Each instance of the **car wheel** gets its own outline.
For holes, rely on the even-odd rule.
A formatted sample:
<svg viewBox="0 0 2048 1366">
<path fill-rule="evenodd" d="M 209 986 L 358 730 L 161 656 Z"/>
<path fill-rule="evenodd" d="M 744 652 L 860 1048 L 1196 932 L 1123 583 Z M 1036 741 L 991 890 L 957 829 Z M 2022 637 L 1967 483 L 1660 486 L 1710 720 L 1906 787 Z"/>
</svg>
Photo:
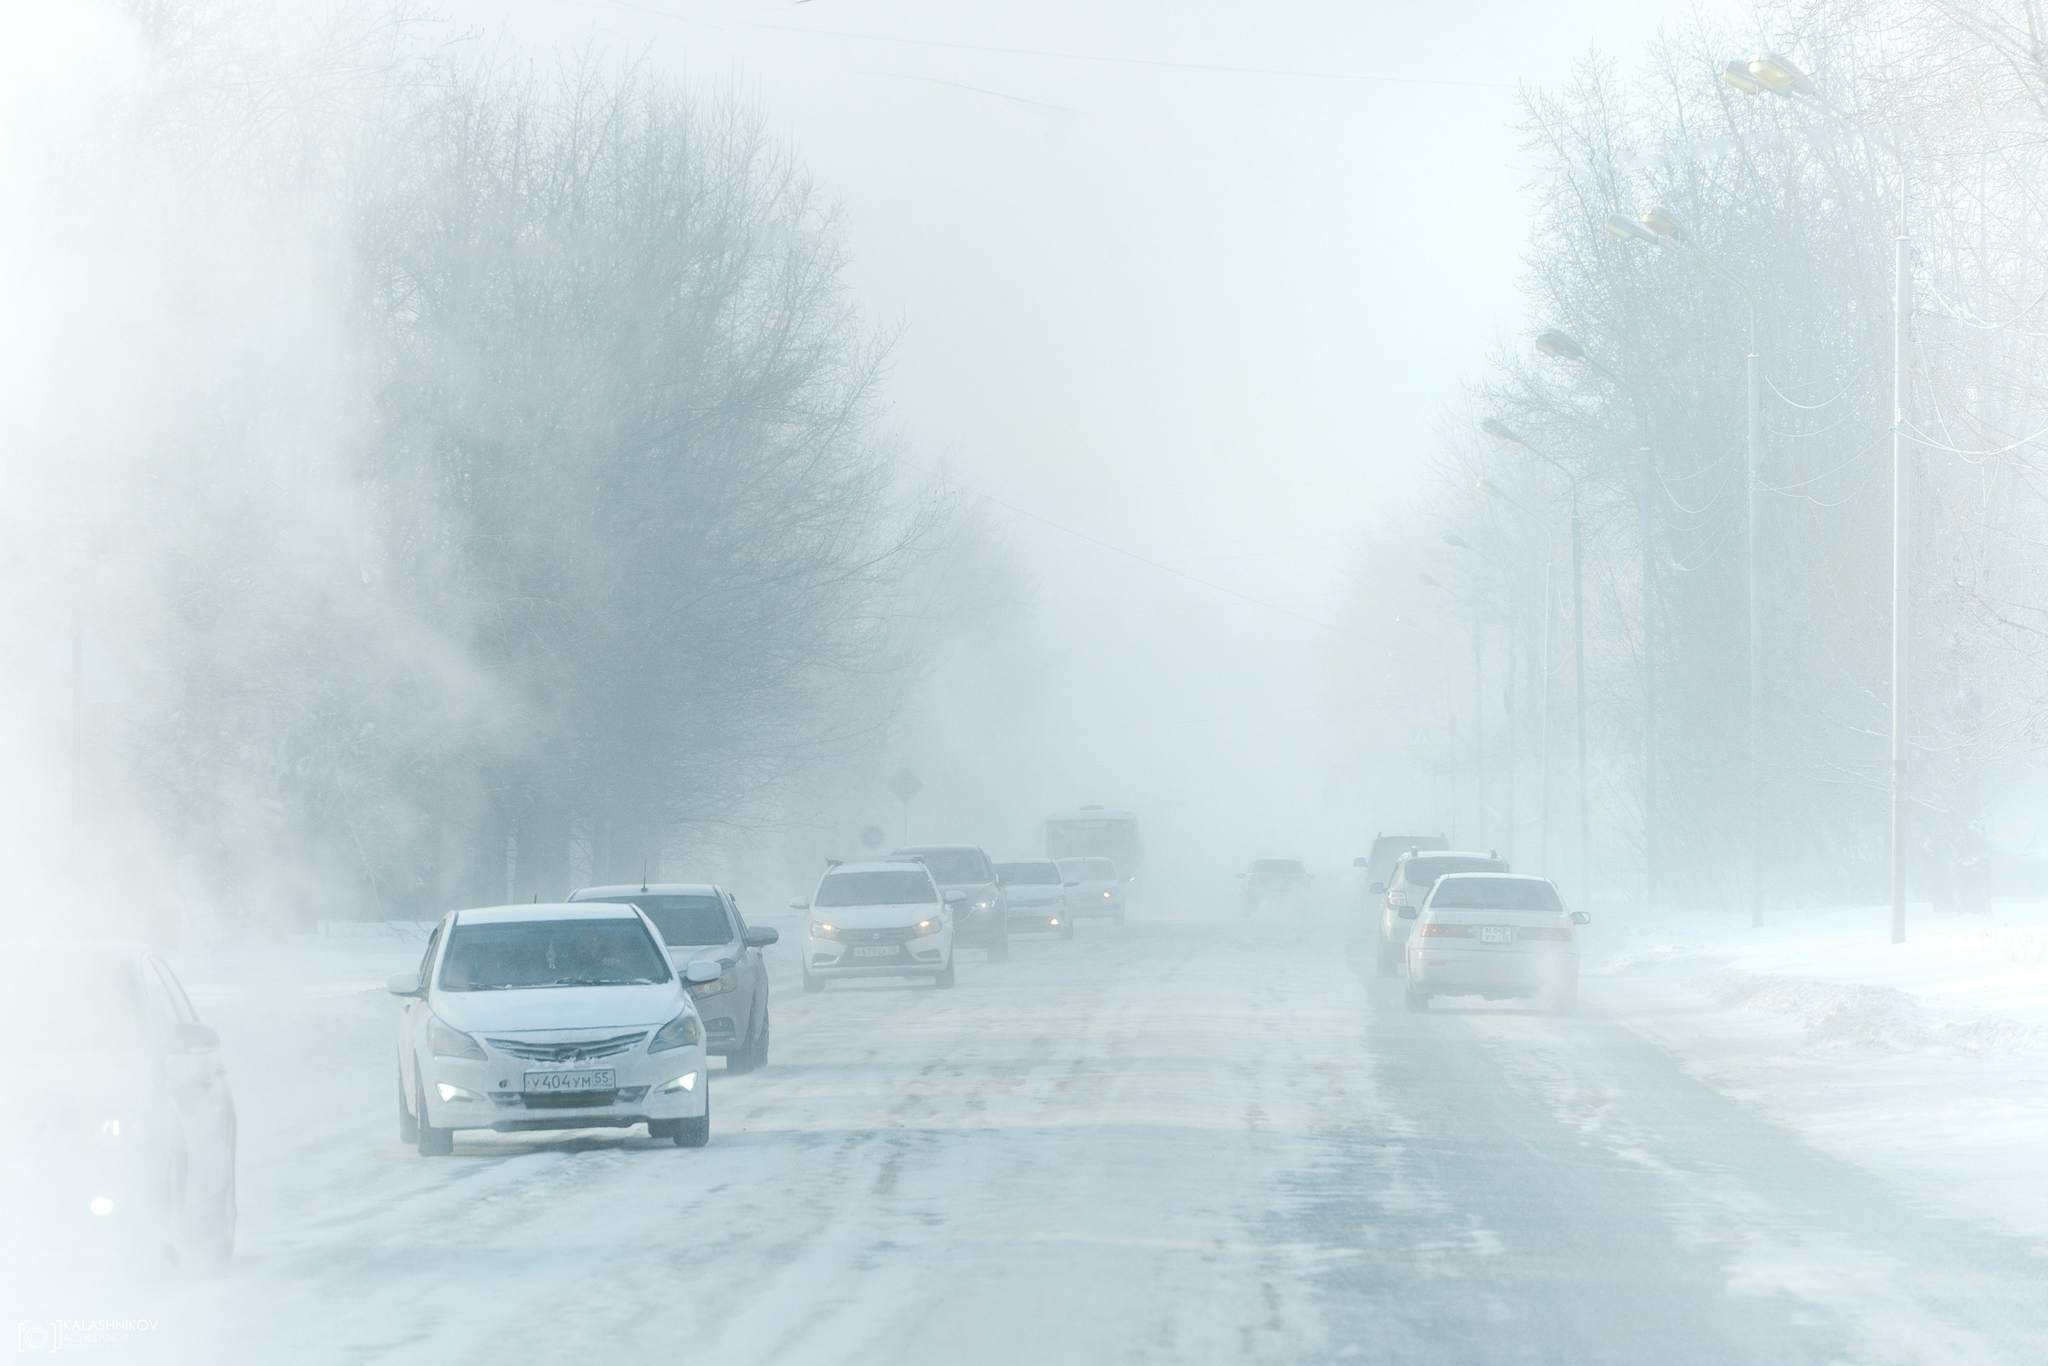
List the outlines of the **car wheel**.
<svg viewBox="0 0 2048 1366">
<path fill-rule="evenodd" d="M 1379 945 L 1378 960 L 1378 974 L 1384 977 L 1397 977 L 1402 954 L 1399 947 L 1389 943 L 1382 938 Z"/>
<path fill-rule="evenodd" d="M 1429 1009 L 1430 993 L 1420 988 L 1411 981 L 1404 993 L 1405 1004 L 1407 1009 L 1414 1012 L 1425 1012 Z"/>
<path fill-rule="evenodd" d="M 454 1129 L 450 1128 L 436 1128 L 427 1123 L 428 1112 L 424 1097 L 423 1086 L 416 1086 L 417 1134 L 416 1145 L 418 1153 L 424 1157 L 447 1156 L 452 1154 Z"/>
<path fill-rule="evenodd" d="M 997 937 L 988 945 L 987 954 L 989 962 L 1006 962 L 1009 958 L 1009 946 L 1007 930 L 1003 929 L 997 932 Z"/>
<path fill-rule="evenodd" d="M 710 1138 L 711 1112 L 710 1075 L 707 1071 L 704 1075 L 705 1095 L 705 1113 L 699 1117 L 682 1119 L 674 1122 L 673 1141 L 677 1147 L 700 1148 L 707 1146 Z"/>
<path fill-rule="evenodd" d="M 757 1024 L 749 1033 L 745 1040 L 726 1056 L 726 1070 L 728 1074 L 742 1074 L 752 1071 L 756 1065 L 755 1058 L 755 1042 L 761 1028 Z"/>
<path fill-rule="evenodd" d="M 802 969 L 801 982 L 801 990 L 806 993 L 816 993 L 823 989 L 823 981 L 813 976 L 807 965 Z"/>
<path fill-rule="evenodd" d="M 955 969 L 953 959 L 949 956 L 945 965 L 935 976 L 935 986 L 942 989 L 952 988 L 955 984 Z"/>
<path fill-rule="evenodd" d="M 1059 931 L 1059 938 L 1071 940 L 1075 934 L 1072 917 L 1064 915 L 1060 918 Z"/>
<path fill-rule="evenodd" d="M 753 1043 L 749 1070 L 758 1070 L 768 1066 L 771 1035 L 770 1016 L 764 1006 L 760 1027 Z"/>
<path fill-rule="evenodd" d="M 415 1143 L 418 1138 L 417 1120 L 409 1108 L 403 1093 L 402 1073 L 396 1080 L 395 1088 L 397 1104 L 399 1142 L 408 1144 Z"/>
</svg>

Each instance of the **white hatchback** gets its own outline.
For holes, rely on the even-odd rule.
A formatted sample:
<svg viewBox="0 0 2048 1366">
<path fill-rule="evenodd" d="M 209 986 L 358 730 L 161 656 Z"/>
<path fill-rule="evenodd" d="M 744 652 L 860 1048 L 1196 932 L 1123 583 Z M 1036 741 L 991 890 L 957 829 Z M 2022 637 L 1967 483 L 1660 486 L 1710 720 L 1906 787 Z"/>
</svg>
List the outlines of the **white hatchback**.
<svg viewBox="0 0 2048 1366">
<path fill-rule="evenodd" d="M 943 895 L 928 869 L 918 861 L 862 861 L 836 864 L 827 870 L 812 898 L 791 900 L 792 908 L 808 912 L 803 935 L 802 986 L 806 992 L 819 991 L 827 979 L 838 977 L 931 976 L 940 988 L 954 986 L 954 908 L 965 900 L 963 892 Z"/>
<path fill-rule="evenodd" d="M 1406 946 L 1408 977 L 1405 1002 L 1410 1010 L 1426 1010 L 1433 995 L 1480 995 L 1490 1000 L 1547 996 L 1560 1014 L 1576 1010 L 1579 964 L 1575 927 L 1590 923 L 1590 914 L 1566 910 L 1553 883 L 1543 877 L 1498 873 L 1460 873 L 1440 877 L 1421 908 L 1400 907 L 1399 917 L 1417 922 Z"/>
<path fill-rule="evenodd" d="M 517 1131 L 628 1126 L 645 1122 L 652 1136 L 695 1148 L 709 1142 L 709 1081 L 703 1028 L 685 982 L 713 980 L 721 973 L 717 962 L 690 962 L 680 975 L 673 968 L 654 927 L 637 907 L 612 904 L 535 904 L 450 912 L 433 931 L 418 971 L 392 977 L 388 990 L 407 1000 L 398 1045 L 397 1105 L 401 1140 L 415 1142 L 421 1155 L 447 1155 L 457 1130 Z"/>
</svg>

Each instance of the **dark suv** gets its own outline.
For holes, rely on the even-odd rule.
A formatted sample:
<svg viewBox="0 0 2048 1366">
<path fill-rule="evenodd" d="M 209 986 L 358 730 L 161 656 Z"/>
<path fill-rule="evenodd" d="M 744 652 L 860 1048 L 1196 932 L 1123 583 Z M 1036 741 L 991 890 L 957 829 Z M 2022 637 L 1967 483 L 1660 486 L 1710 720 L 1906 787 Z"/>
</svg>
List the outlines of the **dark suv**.
<svg viewBox="0 0 2048 1366">
<path fill-rule="evenodd" d="M 1353 860 L 1353 866 L 1366 870 L 1367 889 L 1363 898 L 1364 909 L 1369 913 L 1377 909 L 1379 897 L 1390 878 L 1395 864 L 1404 855 L 1411 852 L 1448 851 L 1449 845 L 1444 835 L 1386 835 L 1382 833 L 1376 836 L 1369 854 Z"/>
<path fill-rule="evenodd" d="M 1385 883 L 1372 883 L 1369 894 L 1377 897 L 1379 904 L 1379 932 L 1378 969 L 1381 976 L 1394 976 L 1404 959 L 1412 921 L 1438 880 L 1448 874 L 1481 873 L 1509 873 L 1509 863 L 1495 852 L 1439 851 L 1415 851 L 1403 855 L 1395 864 Z"/>
<path fill-rule="evenodd" d="M 982 947 L 992 963 L 1008 960 L 1008 900 L 1002 881 L 982 847 L 969 845 L 933 845 L 898 848 L 888 858 L 923 862 L 948 901 L 955 892 L 964 894 L 964 901 L 956 905 L 954 916 L 955 946 Z"/>
<path fill-rule="evenodd" d="M 714 959 L 723 970 L 718 980 L 688 985 L 703 1024 L 707 1054 L 725 1056 L 729 1073 L 749 1072 L 767 1065 L 770 1041 L 769 982 L 760 949 L 778 941 L 779 932 L 771 928 L 748 928 L 731 893 L 711 884 L 654 884 L 592 887 L 571 892 L 568 902 L 603 902 L 635 905 L 653 921 L 679 971 L 694 959 Z"/>
</svg>

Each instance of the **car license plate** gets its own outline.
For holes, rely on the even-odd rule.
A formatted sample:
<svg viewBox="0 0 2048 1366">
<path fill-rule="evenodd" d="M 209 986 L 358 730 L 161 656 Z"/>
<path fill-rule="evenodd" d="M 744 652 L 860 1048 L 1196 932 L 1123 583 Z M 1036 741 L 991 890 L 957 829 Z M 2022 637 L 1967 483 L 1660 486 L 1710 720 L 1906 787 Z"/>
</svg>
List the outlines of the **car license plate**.
<svg viewBox="0 0 2048 1366">
<path fill-rule="evenodd" d="M 851 950 L 852 956 L 863 958 L 891 958 L 900 956 L 900 950 L 898 946 L 882 946 L 880 947 L 855 947 Z"/>
<path fill-rule="evenodd" d="M 615 1068 L 532 1072 L 524 1073 L 524 1090 L 528 1093 L 548 1094 L 616 1090 Z"/>
<path fill-rule="evenodd" d="M 1512 942 L 1513 936 L 1513 927 L 1499 926 L 1481 926 L 1479 936 L 1481 943 L 1505 943 Z"/>
</svg>

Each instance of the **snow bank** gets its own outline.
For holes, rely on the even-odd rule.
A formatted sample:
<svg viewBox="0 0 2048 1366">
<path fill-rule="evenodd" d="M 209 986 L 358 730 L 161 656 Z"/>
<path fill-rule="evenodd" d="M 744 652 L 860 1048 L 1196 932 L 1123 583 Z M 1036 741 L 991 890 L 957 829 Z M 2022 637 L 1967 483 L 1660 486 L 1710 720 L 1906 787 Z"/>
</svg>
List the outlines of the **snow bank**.
<svg viewBox="0 0 2048 1366">
<path fill-rule="evenodd" d="M 1990 916 L 1948 916 L 1916 908 L 1901 946 L 1889 943 L 1887 908 L 1865 907 L 1810 914 L 1754 930 L 1734 919 L 1686 918 L 1626 930 L 1588 963 L 1589 985 L 1625 1026 L 1668 1051 L 1691 1075 L 1801 1133 L 1814 1145 L 1896 1182 L 1936 1209 L 2048 1239 L 2048 903 L 2000 901 Z"/>
</svg>

